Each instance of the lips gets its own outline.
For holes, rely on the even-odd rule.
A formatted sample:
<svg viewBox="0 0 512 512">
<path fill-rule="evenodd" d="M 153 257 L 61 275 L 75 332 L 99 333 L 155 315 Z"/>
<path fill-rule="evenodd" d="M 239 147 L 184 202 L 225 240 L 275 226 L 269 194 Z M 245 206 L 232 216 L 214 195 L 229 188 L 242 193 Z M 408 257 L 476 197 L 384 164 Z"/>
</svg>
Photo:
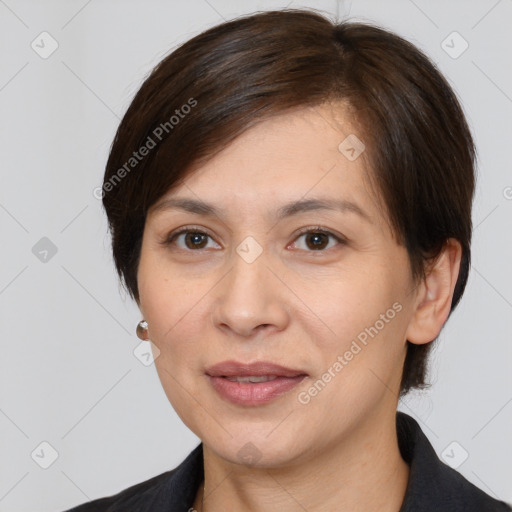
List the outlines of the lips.
<svg viewBox="0 0 512 512">
<path fill-rule="evenodd" d="M 298 385 L 307 375 L 304 371 L 285 367 L 268 362 L 260 362 L 249 364 L 241 363 L 234 361 L 226 361 L 207 368 L 206 373 L 213 388 L 223 399 L 240 406 L 258 406 L 266 404 L 285 394 Z"/>
<path fill-rule="evenodd" d="M 287 377 L 295 377 L 308 375 L 302 370 L 289 368 L 269 362 L 264 361 L 249 364 L 232 361 L 226 361 L 217 364 L 206 369 L 206 374 L 213 377 L 262 377 L 266 376 Z"/>
</svg>

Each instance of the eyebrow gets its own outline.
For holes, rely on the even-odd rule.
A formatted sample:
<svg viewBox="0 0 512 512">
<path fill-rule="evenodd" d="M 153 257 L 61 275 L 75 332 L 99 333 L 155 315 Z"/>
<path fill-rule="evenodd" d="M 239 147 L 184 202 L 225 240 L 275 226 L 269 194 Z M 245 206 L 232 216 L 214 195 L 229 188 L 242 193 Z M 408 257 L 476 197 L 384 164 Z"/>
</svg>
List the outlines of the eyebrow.
<svg viewBox="0 0 512 512">
<path fill-rule="evenodd" d="M 367 213 L 359 206 L 355 203 L 347 200 L 324 198 L 312 198 L 293 201 L 284 205 L 278 209 L 275 216 L 278 221 L 301 213 L 326 210 L 329 211 L 338 211 L 352 213 L 356 214 L 365 220 L 371 223 L 371 219 Z M 176 209 L 199 215 L 221 217 L 226 215 L 226 210 L 204 201 L 190 198 L 169 198 L 158 203 L 153 209 L 154 212 Z"/>
</svg>

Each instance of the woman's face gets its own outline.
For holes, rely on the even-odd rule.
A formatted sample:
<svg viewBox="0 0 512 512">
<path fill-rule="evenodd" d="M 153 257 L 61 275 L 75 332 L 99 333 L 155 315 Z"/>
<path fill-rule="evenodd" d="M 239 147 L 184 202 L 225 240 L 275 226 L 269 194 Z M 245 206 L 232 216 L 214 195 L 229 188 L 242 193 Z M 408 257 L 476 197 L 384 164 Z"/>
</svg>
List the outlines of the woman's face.
<svg viewBox="0 0 512 512">
<path fill-rule="evenodd" d="M 394 416 L 406 347 L 406 332 L 414 311 L 415 293 L 406 249 L 396 244 L 383 210 L 365 182 L 362 158 L 355 158 L 362 148 L 346 137 L 354 133 L 364 144 L 364 134 L 353 132 L 347 117 L 335 116 L 327 106 L 282 115 L 258 124 L 159 200 L 147 215 L 138 274 L 141 312 L 149 325 L 149 337 L 160 352 L 155 362 L 164 390 L 183 422 L 212 450 L 228 461 L 271 467 L 300 462 L 345 443 L 348 447 L 355 437 Z M 260 382 L 247 382 L 249 376 L 256 376 Z M 233 364 L 212 369 L 225 361 Z"/>
</svg>

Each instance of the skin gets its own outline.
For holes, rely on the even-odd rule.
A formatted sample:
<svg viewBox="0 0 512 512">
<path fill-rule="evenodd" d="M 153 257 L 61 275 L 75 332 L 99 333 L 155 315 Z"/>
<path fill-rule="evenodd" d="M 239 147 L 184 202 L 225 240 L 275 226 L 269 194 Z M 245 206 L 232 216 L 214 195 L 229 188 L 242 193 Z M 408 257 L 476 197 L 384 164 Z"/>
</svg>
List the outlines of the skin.
<svg viewBox="0 0 512 512">
<path fill-rule="evenodd" d="M 222 511 L 398 511 L 404 498 L 410 470 L 399 454 L 395 420 L 406 342 L 427 343 L 436 338 L 449 313 L 461 255 L 459 243 L 451 239 L 423 282 L 412 280 L 407 250 L 395 240 L 383 207 L 366 181 L 363 157 L 350 161 L 337 147 L 352 132 L 364 142 L 364 134 L 356 132 L 344 108 L 325 105 L 276 116 L 249 129 L 209 162 L 189 175 L 149 210 L 144 231 L 138 275 L 141 311 L 149 326 L 148 337 L 160 351 L 155 364 L 166 395 L 182 421 L 203 441 L 205 478 L 194 503 L 195 510 Z M 263 406 L 251 407 L 232 404 L 219 396 L 210 384 L 204 368 L 225 360 L 252 362 L 265 360 L 303 371 L 309 376 L 290 392 Z M 351 211 L 324 210 L 304 212 L 276 221 L 275 210 L 290 201 L 315 197 L 342 199 L 358 204 L 365 217 Z M 373 325 L 397 302 L 402 309 L 338 372 L 331 369 L 361 332 Z M 220 215 L 204 215 L 159 207 L 167 198 L 201 199 L 226 210 Z M 248 235 L 258 243 L 263 252 L 250 264 L 235 250 Z M 306 405 L 297 399 L 329 370 L 336 375 Z M 182 234 L 166 245 L 170 235 L 186 225 L 209 235 L 199 239 Z M 241 460 L 240 449 L 251 442 L 257 455 L 252 462 Z M 347 241 L 341 244 L 332 236 L 315 237 L 317 226 Z M 310 234 L 299 234 L 300 228 L 310 228 Z"/>
</svg>

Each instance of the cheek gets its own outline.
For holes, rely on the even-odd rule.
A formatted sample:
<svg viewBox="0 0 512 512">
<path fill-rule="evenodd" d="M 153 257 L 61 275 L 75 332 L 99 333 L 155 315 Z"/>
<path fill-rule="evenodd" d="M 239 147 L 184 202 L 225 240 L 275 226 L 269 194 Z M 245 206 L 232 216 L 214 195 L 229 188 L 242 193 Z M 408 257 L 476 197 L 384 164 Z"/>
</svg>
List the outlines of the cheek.
<svg viewBox="0 0 512 512">
<path fill-rule="evenodd" d="M 347 272 L 342 278 L 332 282 L 322 291 L 327 291 L 328 301 L 324 297 L 323 305 L 318 291 L 314 296 L 310 290 L 310 297 L 316 301 L 316 309 L 320 311 L 323 323 L 328 326 L 329 331 L 323 330 L 324 335 L 316 338 L 316 349 L 318 357 L 323 362 L 322 375 L 315 376 L 334 382 L 328 387 L 345 390 L 340 394 L 334 393 L 326 400 L 327 404 L 357 396 L 346 391 L 357 391 L 358 401 L 369 395 L 378 394 L 396 380 L 401 371 L 405 347 L 405 333 L 408 322 L 408 315 L 404 298 L 405 283 L 403 277 L 388 268 L 375 266 L 370 273 Z"/>
<path fill-rule="evenodd" d="M 138 271 L 138 282 L 141 310 L 149 326 L 149 332 L 150 338 L 161 351 L 165 350 L 167 344 L 164 340 L 172 339 L 183 326 L 187 324 L 187 316 L 197 299 L 197 289 L 191 285 L 190 281 L 183 273 L 179 274 L 165 260 L 143 246 Z"/>
<path fill-rule="evenodd" d="M 343 270 L 335 277 L 317 282 L 315 286 L 308 285 L 303 293 L 313 311 L 319 311 L 319 316 L 329 329 L 331 335 L 327 338 L 330 344 L 343 344 L 358 337 L 361 333 L 360 339 L 364 342 L 364 334 L 369 328 L 373 333 L 375 325 L 379 332 L 389 332 L 391 324 L 396 323 L 395 319 L 399 316 L 397 310 L 400 306 L 392 307 L 396 303 L 401 303 L 401 287 L 396 285 L 397 279 L 392 276 L 387 268 L 375 266 L 369 271 L 348 268 Z"/>
<path fill-rule="evenodd" d="M 201 313 L 201 296 L 205 294 L 201 289 L 190 285 L 190 280 L 182 275 L 178 276 L 155 262 L 155 264 L 149 259 L 141 259 L 140 282 L 139 289 L 141 305 L 149 328 L 149 337 L 158 350 L 158 356 L 155 360 L 155 366 L 163 389 L 170 403 L 183 422 L 193 431 L 197 433 L 197 425 L 209 420 L 204 417 L 204 404 L 198 405 L 202 401 L 193 400 L 190 396 L 197 396 L 198 379 L 203 377 L 201 369 L 202 354 L 199 345 L 204 336 L 204 321 L 199 321 L 198 317 Z"/>
</svg>

